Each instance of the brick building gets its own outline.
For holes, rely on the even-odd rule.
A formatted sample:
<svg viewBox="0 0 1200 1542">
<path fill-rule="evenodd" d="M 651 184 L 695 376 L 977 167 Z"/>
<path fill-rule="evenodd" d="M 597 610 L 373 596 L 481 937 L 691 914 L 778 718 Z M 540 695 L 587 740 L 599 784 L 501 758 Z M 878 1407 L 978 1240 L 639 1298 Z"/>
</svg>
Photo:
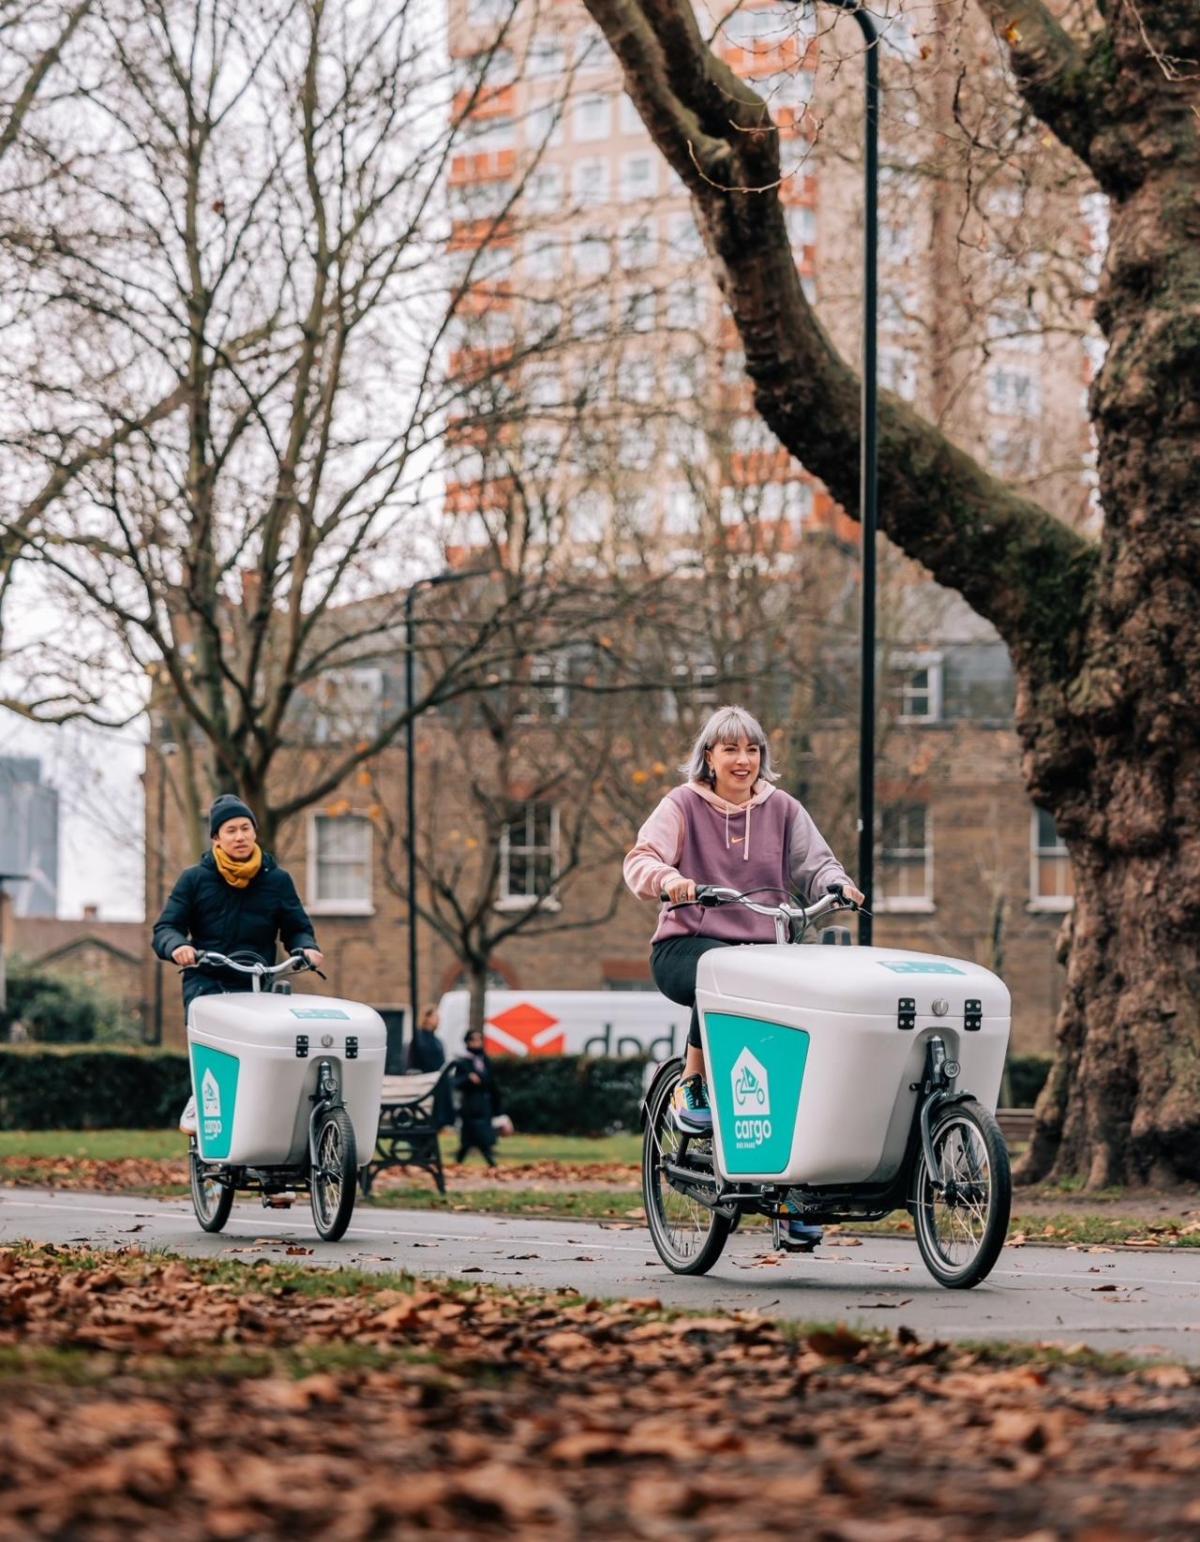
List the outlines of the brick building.
<svg viewBox="0 0 1200 1542">
<path fill-rule="evenodd" d="M 1071 902 L 1068 858 L 1046 817 L 1032 809 L 1023 791 L 1012 719 L 1012 679 L 1005 650 L 986 625 L 940 595 L 941 627 L 935 643 L 897 645 L 882 678 L 886 718 L 880 736 L 876 942 L 968 957 L 1000 970 L 1013 991 L 1015 1047 L 1023 1053 L 1048 1051 L 1061 984 L 1055 937 Z M 705 696 L 686 714 L 660 712 L 643 771 L 613 761 L 628 795 L 583 832 L 588 849 L 571 865 L 570 799 L 522 802 L 520 775 L 513 779 L 507 820 L 499 831 L 496 911 L 511 918 L 552 886 L 557 898 L 544 919 L 504 940 L 489 960 L 495 978 L 523 989 L 636 989 L 649 987 L 648 942 L 655 916 L 620 886 L 620 860 L 641 818 L 668 787 L 710 702 Z M 395 1022 L 408 1021 L 408 978 L 404 856 L 397 832 L 405 795 L 403 753 L 396 748 L 283 830 L 278 851 L 312 913 L 326 958 L 329 991 L 367 1000 Z M 463 787 L 462 766 L 478 765 L 494 751 L 486 734 L 467 735 L 451 713 L 428 712 L 417 732 L 417 824 L 423 838 L 444 849 L 465 895 L 491 856 Z M 754 705 L 780 737 L 785 787 L 798 793 L 852 869 L 855 728 L 849 693 L 814 713 L 801 755 L 768 703 Z M 426 921 L 419 928 L 422 993 L 427 999 L 463 983 L 463 963 Z M 533 763 L 562 752 L 564 722 L 583 707 L 559 687 L 553 717 L 522 725 L 522 753 Z M 179 825 L 168 817 L 163 828 L 165 884 L 190 860 Z M 172 1043 L 183 1036 L 178 989 L 168 968 L 164 988 L 164 1038 Z M 147 807 L 175 807 L 171 796 L 158 803 L 157 778 L 173 761 L 153 754 L 147 764 Z M 157 851 L 148 848 L 147 916 L 156 914 Z M 383 661 L 376 675 L 382 693 L 399 661 Z M 146 1002 L 156 999 L 152 971 L 141 986 Z M 915 615 L 938 611 L 927 592 Z M 587 730 L 570 744 L 574 756 L 587 741 Z"/>
</svg>

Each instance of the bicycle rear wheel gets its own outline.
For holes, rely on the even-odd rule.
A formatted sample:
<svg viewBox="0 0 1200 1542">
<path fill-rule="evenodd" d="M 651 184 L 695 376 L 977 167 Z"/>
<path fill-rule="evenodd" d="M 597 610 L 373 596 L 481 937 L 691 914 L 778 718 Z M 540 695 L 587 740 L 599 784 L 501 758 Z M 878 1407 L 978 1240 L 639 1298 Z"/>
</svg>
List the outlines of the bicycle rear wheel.
<svg viewBox="0 0 1200 1542">
<path fill-rule="evenodd" d="M 913 1210 L 918 1248 L 934 1279 L 947 1288 L 971 1289 L 991 1272 L 1005 1241 L 1011 1209 L 1012 1185 L 1007 1147 L 994 1116 L 974 1099 L 951 1105 L 935 1116 L 931 1135 L 941 1188 L 935 1188 L 923 1154 L 918 1158 Z"/>
<path fill-rule="evenodd" d="M 652 1092 L 644 1133 L 642 1173 L 644 1206 L 653 1244 L 664 1264 L 676 1274 L 703 1275 L 716 1263 L 734 1224 L 671 1185 L 662 1168 L 665 1162 L 678 1159 L 683 1141 L 671 1118 L 671 1096 L 680 1077 L 663 1076 Z M 691 1136 L 688 1141 L 689 1153 L 710 1144 Z"/>
</svg>

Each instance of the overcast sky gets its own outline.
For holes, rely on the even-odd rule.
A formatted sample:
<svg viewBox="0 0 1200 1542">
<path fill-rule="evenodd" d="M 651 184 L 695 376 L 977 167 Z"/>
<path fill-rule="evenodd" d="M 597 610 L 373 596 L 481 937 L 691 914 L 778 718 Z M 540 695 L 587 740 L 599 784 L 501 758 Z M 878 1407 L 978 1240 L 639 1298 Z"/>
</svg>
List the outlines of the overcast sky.
<svg viewBox="0 0 1200 1542">
<path fill-rule="evenodd" d="M 0 708 L 0 755 L 34 755 L 42 761 L 42 780 L 59 790 L 60 830 L 58 915 L 78 918 L 86 904 L 97 904 L 102 919 L 141 920 L 144 912 L 142 873 L 144 826 L 140 776 L 144 765 L 144 746 L 134 730 L 115 733 L 77 727 L 52 728 L 36 726 Z"/>
</svg>

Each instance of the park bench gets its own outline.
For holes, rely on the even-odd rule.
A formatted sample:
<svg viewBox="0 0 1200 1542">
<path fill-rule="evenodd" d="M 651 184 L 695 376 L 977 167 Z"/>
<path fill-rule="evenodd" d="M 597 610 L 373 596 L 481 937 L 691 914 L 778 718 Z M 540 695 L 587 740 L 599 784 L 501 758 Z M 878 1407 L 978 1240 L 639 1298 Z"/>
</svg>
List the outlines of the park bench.
<svg viewBox="0 0 1200 1542">
<path fill-rule="evenodd" d="M 418 1072 L 383 1077 L 380 1116 L 375 1153 L 370 1161 L 360 1171 L 360 1188 L 367 1196 L 378 1173 L 392 1167 L 414 1167 L 431 1174 L 439 1193 L 444 1194 L 446 1189 L 435 1111 L 435 1101 L 440 1083 L 452 1074 L 453 1066 L 449 1063 L 438 1071 L 427 1073 Z"/>
</svg>

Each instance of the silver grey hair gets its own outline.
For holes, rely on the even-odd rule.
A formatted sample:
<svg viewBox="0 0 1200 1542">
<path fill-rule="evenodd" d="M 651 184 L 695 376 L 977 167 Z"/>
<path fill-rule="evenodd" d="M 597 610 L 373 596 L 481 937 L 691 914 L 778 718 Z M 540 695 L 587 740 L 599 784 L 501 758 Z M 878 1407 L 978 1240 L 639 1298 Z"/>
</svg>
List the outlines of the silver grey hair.
<svg viewBox="0 0 1200 1542">
<path fill-rule="evenodd" d="M 746 708 L 732 704 L 716 708 L 695 740 L 687 762 L 681 768 L 688 780 L 703 782 L 712 786 L 716 777 L 707 764 L 706 753 L 719 743 L 736 743 L 743 737 L 760 748 L 760 777 L 771 782 L 777 781 L 781 773 L 772 766 L 770 744 L 759 722 Z"/>
</svg>

